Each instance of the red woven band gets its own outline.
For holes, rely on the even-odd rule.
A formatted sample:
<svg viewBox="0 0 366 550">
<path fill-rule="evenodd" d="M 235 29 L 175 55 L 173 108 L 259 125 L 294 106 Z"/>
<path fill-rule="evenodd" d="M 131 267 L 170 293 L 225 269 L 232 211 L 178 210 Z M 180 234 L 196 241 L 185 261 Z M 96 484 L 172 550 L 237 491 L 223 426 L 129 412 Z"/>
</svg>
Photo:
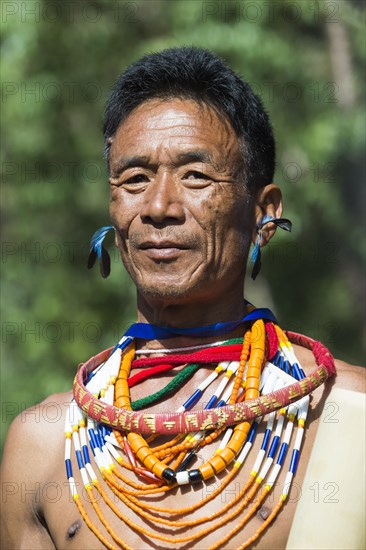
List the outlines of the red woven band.
<svg viewBox="0 0 366 550">
<path fill-rule="evenodd" d="M 336 372 L 332 355 L 320 342 L 316 342 L 306 336 L 291 332 L 286 332 L 291 342 L 312 350 L 316 362 L 318 367 L 305 378 L 291 385 L 266 395 L 244 402 L 213 409 L 179 413 L 150 413 L 121 409 L 103 402 L 94 397 L 86 388 L 84 384 L 88 374 L 107 358 L 108 351 L 102 352 L 88 361 L 78 370 L 74 383 L 74 396 L 77 403 L 84 413 L 99 423 L 103 423 L 117 430 L 149 435 L 158 433 L 162 435 L 195 432 L 235 425 L 244 421 L 252 421 L 256 418 L 286 406 L 309 394 L 323 383 Z"/>
</svg>

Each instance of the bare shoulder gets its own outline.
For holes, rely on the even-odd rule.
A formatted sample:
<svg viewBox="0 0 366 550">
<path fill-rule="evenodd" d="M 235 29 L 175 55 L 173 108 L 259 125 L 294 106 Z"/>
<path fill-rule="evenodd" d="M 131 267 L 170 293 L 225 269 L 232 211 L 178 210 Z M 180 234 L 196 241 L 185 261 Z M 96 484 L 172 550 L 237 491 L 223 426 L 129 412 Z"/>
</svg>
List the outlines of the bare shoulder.
<svg viewBox="0 0 366 550">
<path fill-rule="evenodd" d="M 366 389 L 366 369 L 363 367 L 352 365 L 340 360 L 336 360 L 335 362 L 337 370 L 336 386 L 341 388 L 365 393 Z"/>
<path fill-rule="evenodd" d="M 18 478 L 24 480 L 41 482 L 48 474 L 48 468 L 52 463 L 52 457 L 63 445 L 63 433 L 66 409 L 72 398 L 72 392 L 52 394 L 42 402 L 21 412 L 10 425 L 5 444 L 2 466 L 2 477 L 5 481 L 10 480 L 16 482 Z M 43 459 L 47 448 L 47 460 Z"/>
<path fill-rule="evenodd" d="M 24 411 L 15 418 L 11 425 L 7 435 L 1 469 L 1 480 L 2 500 L 4 504 L 1 516 L 2 528 L 2 542 L 5 548 L 29 549 L 34 548 L 55 548 L 41 517 L 40 495 L 43 486 L 51 476 L 57 454 L 62 453 L 64 421 L 67 405 L 72 397 L 72 392 L 48 396 L 43 402 Z"/>
<path fill-rule="evenodd" d="M 66 393 L 52 394 L 40 403 L 33 406 L 21 412 L 11 423 L 7 437 L 4 454 L 4 461 L 10 450 L 13 454 L 13 460 L 18 455 L 22 454 L 26 449 L 32 448 L 31 458 L 36 458 L 37 452 L 43 449 L 44 453 L 44 440 L 50 446 L 56 445 L 60 438 L 60 428 L 62 433 L 62 427 L 64 422 L 66 409 L 72 398 L 71 392 L 64 392 Z M 28 457 L 29 459 L 29 452 L 27 452 Z"/>
<path fill-rule="evenodd" d="M 366 393 L 366 369 L 363 367 L 350 364 L 341 360 L 335 359 L 336 372 L 336 376 L 333 381 L 333 387 L 346 389 L 347 390 Z M 316 364 L 313 355 L 311 351 L 300 346 L 294 346 L 298 358 L 306 373 L 308 373 L 315 368 Z"/>
</svg>

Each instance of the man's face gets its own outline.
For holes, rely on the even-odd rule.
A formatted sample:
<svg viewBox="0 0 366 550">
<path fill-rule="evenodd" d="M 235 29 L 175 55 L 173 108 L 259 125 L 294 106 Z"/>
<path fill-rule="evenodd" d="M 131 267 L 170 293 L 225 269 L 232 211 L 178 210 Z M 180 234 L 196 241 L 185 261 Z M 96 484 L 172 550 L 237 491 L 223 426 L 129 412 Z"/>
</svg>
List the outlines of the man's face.
<svg viewBox="0 0 366 550">
<path fill-rule="evenodd" d="M 169 101 L 153 100 L 144 103 L 134 110 L 117 130 L 110 151 L 111 178 L 110 215 L 116 230 L 116 241 L 126 268 L 136 285 L 140 295 L 174 303 L 187 303 L 221 295 L 234 284 L 243 286 L 246 261 L 253 223 L 253 209 L 243 183 L 238 139 L 230 125 L 222 121 L 212 109 L 189 100 L 174 99 Z"/>
</svg>

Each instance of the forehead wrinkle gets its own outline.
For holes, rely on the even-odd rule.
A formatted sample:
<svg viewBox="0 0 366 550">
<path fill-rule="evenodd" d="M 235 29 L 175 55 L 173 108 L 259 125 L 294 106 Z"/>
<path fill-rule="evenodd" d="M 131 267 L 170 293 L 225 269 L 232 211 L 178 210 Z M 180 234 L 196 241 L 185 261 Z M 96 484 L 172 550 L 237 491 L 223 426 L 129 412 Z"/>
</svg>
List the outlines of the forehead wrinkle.
<svg viewBox="0 0 366 550">
<path fill-rule="evenodd" d="M 150 163 L 150 156 L 143 155 L 145 156 L 133 155 L 135 156 L 123 156 L 116 160 L 113 164 L 113 168 L 118 171 L 122 171 L 132 167 L 139 166 L 148 166 Z"/>
<path fill-rule="evenodd" d="M 150 163 L 152 165 L 151 159 L 157 152 L 165 149 L 165 139 L 163 134 L 158 148 L 151 151 L 141 150 L 141 156 L 138 151 L 140 143 L 144 146 L 148 140 L 145 132 L 155 134 L 156 132 L 169 133 L 168 140 L 181 139 L 177 146 L 181 151 L 177 161 L 166 163 L 172 165 L 188 162 L 200 162 L 208 164 L 221 171 L 229 171 L 236 174 L 241 171 L 239 167 L 242 163 L 238 138 L 230 122 L 215 108 L 207 104 L 199 105 L 195 103 L 195 113 L 180 112 L 176 107 L 171 108 L 168 101 L 165 111 L 156 113 L 155 109 L 164 102 L 158 101 L 144 102 L 126 118 L 120 127 L 124 125 L 124 132 L 128 135 L 131 131 L 133 135 L 136 121 L 132 118 L 137 115 L 137 120 L 141 120 L 142 115 L 144 129 L 138 136 L 134 136 L 131 152 L 131 159 L 117 159 L 115 163 L 115 170 L 119 171 L 131 166 L 144 166 Z M 214 124 L 219 138 L 216 142 L 215 151 L 209 151 L 205 158 L 188 158 L 191 153 L 198 151 L 204 153 L 205 149 L 204 141 L 210 141 L 211 130 Z M 201 146 L 189 142 L 196 139 L 201 140 Z M 182 151 L 185 145 L 189 151 Z M 188 101 L 182 101 L 183 106 Z"/>
<path fill-rule="evenodd" d="M 113 168 L 114 172 L 120 173 L 131 168 L 146 168 L 156 170 L 160 164 L 166 164 L 167 167 L 172 169 L 190 164 L 196 163 L 202 164 L 202 166 L 211 166 L 216 170 L 222 172 L 227 172 L 228 168 L 233 170 L 233 174 L 237 172 L 236 163 L 231 162 L 229 168 L 225 156 L 220 157 L 220 159 L 214 159 L 210 151 L 202 150 L 198 150 L 198 149 L 181 153 L 169 160 L 167 159 L 165 163 L 159 162 L 153 162 L 150 155 L 142 156 L 130 156 L 122 157 L 115 162 Z M 168 151 L 167 152 L 170 157 L 174 154 Z"/>
<path fill-rule="evenodd" d="M 217 169 L 221 168 L 218 163 L 214 161 L 212 153 L 208 150 L 196 149 L 182 152 L 177 155 L 170 161 L 166 162 L 168 167 L 173 168 L 183 166 L 187 164 L 194 163 L 210 164 Z M 132 156 L 125 156 L 121 157 L 113 163 L 113 170 L 119 173 L 124 171 L 130 168 L 141 167 L 145 168 L 156 169 L 159 163 L 151 162 L 151 155 L 134 155 Z"/>
</svg>

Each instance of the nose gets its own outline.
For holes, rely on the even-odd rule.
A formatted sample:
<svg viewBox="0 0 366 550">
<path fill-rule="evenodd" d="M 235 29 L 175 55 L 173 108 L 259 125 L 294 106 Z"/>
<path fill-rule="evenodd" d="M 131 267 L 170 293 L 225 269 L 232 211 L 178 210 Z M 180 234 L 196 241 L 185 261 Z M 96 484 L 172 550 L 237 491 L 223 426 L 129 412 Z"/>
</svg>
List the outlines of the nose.
<svg viewBox="0 0 366 550">
<path fill-rule="evenodd" d="M 140 214 L 142 220 L 146 223 L 160 224 L 168 222 L 169 223 L 180 223 L 184 221 L 185 214 L 179 194 L 179 190 L 171 175 L 164 173 L 156 176 L 154 182 L 151 182 L 144 194 L 144 202 Z"/>
</svg>

